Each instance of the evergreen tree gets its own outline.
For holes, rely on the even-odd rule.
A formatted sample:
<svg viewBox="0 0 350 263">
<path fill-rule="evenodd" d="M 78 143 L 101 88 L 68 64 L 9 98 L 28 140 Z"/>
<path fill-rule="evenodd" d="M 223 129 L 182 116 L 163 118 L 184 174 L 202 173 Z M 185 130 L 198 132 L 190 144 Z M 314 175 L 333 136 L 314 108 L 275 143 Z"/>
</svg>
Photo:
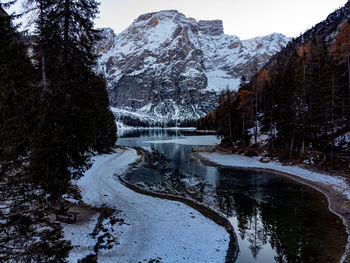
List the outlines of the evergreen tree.
<svg viewBox="0 0 350 263">
<path fill-rule="evenodd" d="M 0 169 L 3 173 L 16 167 L 22 165 L 28 155 L 28 149 L 31 137 L 32 131 L 31 127 L 35 119 L 34 114 L 35 103 L 33 103 L 38 93 L 35 85 L 34 70 L 26 54 L 25 38 L 18 33 L 12 23 L 13 16 L 8 15 L 2 7 L 7 7 L 12 3 L 8 2 L 5 4 L 0 2 L 0 165 Z"/>
<path fill-rule="evenodd" d="M 32 178 L 27 169 L 30 152 L 30 145 L 33 138 L 33 133 L 37 110 L 35 103 L 39 96 L 39 90 L 36 81 L 36 73 L 27 56 L 27 49 L 23 35 L 19 34 L 12 23 L 13 17 L 6 14 L 2 7 L 10 5 L 9 1 L 6 5 L 0 2 L 0 220 L 0 262 L 64 262 L 70 249 L 69 243 L 64 241 L 60 225 L 50 222 L 48 215 L 49 211 L 45 192 L 37 185 L 33 185 Z"/>
<path fill-rule="evenodd" d="M 32 1 L 38 13 L 37 26 L 38 37 L 36 54 L 39 67 L 44 71 L 46 83 L 42 82 L 41 102 L 41 120 L 37 129 L 38 133 L 34 142 L 31 163 L 31 170 L 37 181 L 44 183 L 49 190 L 57 195 L 65 191 L 70 179 L 79 177 L 89 165 L 90 151 L 106 151 L 115 144 L 116 134 L 116 129 L 113 116 L 109 110 L 105 82 L 94 73 L 96 58 L 94 50 L 94 43 L 99 39 L 98 32 L 93 29 L 93 20 L 98 12 L 98 3 L 93 0 L 65 0 L 59 1 L 39 0 Z M 45 55 L 45 67 L 43 67 L 42 56 Z"/>
<path fill-rule="evenodd" d="M 213 112 L 199 121 L 200 125 L 214 123 L 218 134 L 223 137 L 225 142 L 232 141 L 238 145 L 243 141 L 249 144 L 250 138 L 246 134 L 254 135 L 254 143 L 258 134 L 257 126 L 261 132 L 269 135 L 269 142 L 263 146 L 285 158 L 297 157 L 316 153 L 322 159 L 318 162 L 323 165 L 329 161 L 332 165 L 342 163 L 344 168 L 348 167 L 348 160 L 342 159 L 343 153 L 350 150 L 344 140 L 340 143 L 342 137 L 350 131 L 349 78 L 349 40 L 350 24 L 342 23 L 348 15 L 349 5 L 347 4 L 340 12 L 336 19 L 323 26 L 317 26 L 291 42 L 280 52 L 274 56 L 270 62 L 247 83 L 242 83 L 238 92 L 228 100 L 224 93 L 220 96 L 219 105 Z M 335 32 L 337 32 L 336 38 L 332 40 L 328 37 Z"/>
</svg>

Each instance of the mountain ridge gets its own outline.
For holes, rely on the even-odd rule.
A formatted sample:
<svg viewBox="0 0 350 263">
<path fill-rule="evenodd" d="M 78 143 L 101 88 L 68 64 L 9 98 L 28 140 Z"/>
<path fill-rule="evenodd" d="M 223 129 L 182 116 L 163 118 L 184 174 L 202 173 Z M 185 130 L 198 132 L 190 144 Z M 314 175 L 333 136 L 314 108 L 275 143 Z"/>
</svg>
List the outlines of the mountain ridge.
<svg viewBox="0 0 350 263">
<path fill-rule="evenodd" d="M 344 6 L 330 14 L 327 18 L 316 25 L 297 38 L 288 43 L 282 50 L 272 57 L 258 73 L 252 77 L 251 81 L 244 84 L 237 93 L 222 99 L 220 105 L 213 111 L 198 121 L 197 129 L 215 129 L 229 146 L 236 145 L 254 151 L 263 149 L 268 155 L 281 157 L 284 161 L 290 159 L 317 166 L 341 170 L 349 173 L 350 133 L 350 1 Z"/>
<path fill-rule="evenodd" d="M 288 43 L 290 39 L 280 34 L 274 34 L 241 41 L 237 36 L 225 35 L 222 20 L 197 20 L 189 18 L 175 10 L 166 10 L 141 15 L 126 29 L 117 35 L 110 29 L 102 29 L 101 34 L 105 39 L 97 44 L 97 51 L 101 56 L 99 60 L 99 69 L 106 77 L 108 85 L 108 90 L 112 107 L 132 113 L 138 113 L 147 117 L 147 123 L 152 118 L 160 123 L 183 122 L 187 120 L 195 120 L 209 112 L 217 105 L 217 100 L 220 92 L 225 89 L 237 90 L 241 79 L 243 75 L 249 79 L 266 63 L 268 59 Z M 149 123 L 154 124 L 154 120 Z M 119 114 L 121 118 L 123 114 Z"/>
</svg>

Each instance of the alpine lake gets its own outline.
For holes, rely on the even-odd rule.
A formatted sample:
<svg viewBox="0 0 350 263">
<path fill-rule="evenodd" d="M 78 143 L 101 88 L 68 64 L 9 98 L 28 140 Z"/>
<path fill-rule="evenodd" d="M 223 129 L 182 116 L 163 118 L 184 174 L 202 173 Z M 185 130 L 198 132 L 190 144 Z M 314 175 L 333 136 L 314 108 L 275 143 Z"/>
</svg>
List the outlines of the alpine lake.
<svg viewBox="0 0 350 263">
<path fill-rule="evenodd" d="M 347 233 L 341 219 L 329 210 L 327 198 L 321 193 L 310 187 L 297 182 L 289 178 L 252 169 L 224 168 L 209 165 L 204 163 L 192 155 L 192 150 L 198 148 L 198 136 L 191 130 L 161 129 L 135 129 L 133 130 L 124 130 L 119 136 L 117 144 L 121 146 L 136 147 L 143 153 L 143 161 L 135 168 L 125 175 L 125 179 L 131 183 L 152 191 L 174 194 L 191 198 L 226 215 L 233 226 L 238 239 L 239 253 L 236 263 L 246 263 L 257 262 L 261 263 L 284 262 L 339 262 L 344 254 L 347 242 Z M 201 145 L 206 145 L 206 141 L 214 136 L 202 136 Z M 176 139 L 187 137 L 187 144 L 176 143 Z M 191 145 L 191 137 L 196 139 L 194 145 Z"/>
</svg>

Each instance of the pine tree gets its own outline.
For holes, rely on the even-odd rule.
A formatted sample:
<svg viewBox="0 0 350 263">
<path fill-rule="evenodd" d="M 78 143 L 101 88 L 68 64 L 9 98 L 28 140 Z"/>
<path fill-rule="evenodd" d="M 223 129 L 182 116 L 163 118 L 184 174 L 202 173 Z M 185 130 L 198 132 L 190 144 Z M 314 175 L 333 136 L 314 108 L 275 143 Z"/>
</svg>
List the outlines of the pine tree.
<svg viewBox="0 0 350 263">
<path fill-rule="evenodd" d="M 34 185 L 30 174 L 27 169 L 30 153 L 30 145 L 34 135 L 36 116 L 37 112 L 36 103 L 39 97 L 39 90 L 37 84 L 36 73 L 27 56 L 27 49 L 24 36 L 18 33 L 12 22 L 13 16 L 8 16 L 1 6 L 9 7 L 9 1 L 6 5 L 0 4 L 0 162 L 0 262 L 64 262 L 70 249 L 69 243 L 63 240 L 62 230 L 60 225 L 51 222 L 48 217 L 49 210 L 45 192 L 38 185 Z"/>
<path fill-rule="evenodd" d="M 243 138 L 247 138 L 245 133 L 249 130 L 254 136 L 254 142 L 257 137 L 257 120 L 263 133 L 270 133 L 270 138 L 268 146 L 273 153 L 277 150 L 282 157 L 301 157 L 306 154 L 310 155 L 309 149 L 321 157 L 320 164 L 326 164 L 325 160 L 334 160 L 341 152 L 350 151 L 350 147 L 345 142 L 339 143 L 350 130 L 350 61 L 349 57 L 350 43 L 350 37 L 349 3 L 345 7 L 330 15 L 325 26 L 320 26 L 323 22 L 296 39 L 293 40 L 267 63 L 264 68 L 253 77 L 249 83 L 241 86 L 236 96 L 231 98 L 229 119 L 225 110 L 228 104 L 222 95 L 218 106 L 212 114 L 208 114 L 204 120 L 208 123 L 208 118 L 214 114 L 217 133 L 227 139 L 231 137 L 225 120 L 231 120 L 232 130 L 232 138 L 237 145 Z M 343 163 L 343 167 L 347 169 L 349 164 L 339 158 L 331 164 Z M 333 40 L 330 36 L 337 32 Z M 237 130 L 244 131 L 237 134 Z"/>
<path fill-rule="evenodd" d="M 0 171 L 11 170 L 17 166 L 21 166 L 27 156 L 29 144 L 31 139 L 32 131 L 31 127 L 34 121 L 35 104 L 33 103 L 38 93 L 35 85 L 34 70 L 26 53 L 25 39 L 22 35 L 18 33 L 12 23 L 13 16 L 8 15 L 1 7 L 9 7 L 10 1 L 5 4 L 0 2 L 0 98 Z"/>
<path fill-rule="evenodd" d="M 107 151 L 114 144 L 116 139 L 114 118 L 109 109 L 105 82 L 94 73 L 96 58 L 94 51 L 94 42 L 99 39 L 98 32 L 93 29 L 93 20 L 98 12 L 98 3 L 93 0 L 65 0 L 59 1 L 39 0 L 33 1 L 39 14 L 37 22 L 37 59 L 39 67 L 43 68 L 42 59 L 43 53 L 45 57 L 45 75 L 47 84 L 42 86 L 41 107 L 41 120 L 37 129 L 38 133 L 34 142 L 31 163 L 31 169 L 37 181 L 44 183 L 48 189 L 57 195 L 64 192 L 70 179 L 79 177 L 89 165 L 90 151 Z"/>
</svg>

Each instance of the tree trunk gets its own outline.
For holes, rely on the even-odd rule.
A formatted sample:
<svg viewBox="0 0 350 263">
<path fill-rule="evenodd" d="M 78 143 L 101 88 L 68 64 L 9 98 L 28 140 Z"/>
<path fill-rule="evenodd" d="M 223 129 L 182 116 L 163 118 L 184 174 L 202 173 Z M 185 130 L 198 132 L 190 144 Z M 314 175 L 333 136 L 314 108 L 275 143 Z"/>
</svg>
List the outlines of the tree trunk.
<svg viewBox="0 0 350 263">
<path fill-rule="evenodd" d="M 292 156 L 293 152 L 294 144 L 295 140 L 295 136 L 296 120 L 296 106 L 293 106 L 293 113 L 292 113 L 293 115 L 291 131 L 291 137 L 290 144 L 289 157 Z"/>
<path fill-rule="evenodd" d="M 251 117 L 252 123 L 254 120 L 254 111 L 252 99 L 252 96 L 250 96 L 251 102 Z M 255 126 L 254 128 L 254 134 L 255 142 L 256 144 L 256 139 Z"/>
<path fill-rule="evenodd" d="M 69 18 L 70 0 L 65 0 L 65 5 L 64 10 L 65 14 L 64 15 L 64 51 L 63 58 L 65 66 L 67 65 L 68 61 L 68 55 L 69 37 L 69 29 L 70 23 Z"/>
<path fill-rule="evenodd" d="M 256 102 L 255 107 L 255 125 L 254 134 L 255 144 L 257 144 L 258 128 L 258 121 L 257 117 L 258 101 L 258 88 L 256 85 L 255 92 L 255 98 Z"/>
<path fill-rule="evenodd" d="M 309 135 L 310 133 L 312 138 L 313 136 L 313 127 L 312 116 L 313 118 L 312 111 L 312 86 L 310 86 L 310 90 L 309 105 Z M 312 140 L 311 141 L 312 143 Z M 311 146 L 312 148 L 312 145 Z"/>
<path fill-rule="evenodd" d="M 231 117 L 231 110 L 230 112 L 231 104 L 231 96 L 230 92 L 227 87 L 226 93 L 227 99 L 227 106 L 228 104 L 227 108 L 229 123 L 229 136 L 231 142 L 232 140 L 232 134 Z"/>
<path fill-rule="evenodd" d="M 331 138 L 332 142 L 331 155 L 331 161 L 333 161 L 334 142 L 334 73 L 332 73 L 332 78 L 331 95 L 332 100 L 331 103 L 331 132 L 332 136 Z"/>
<path fill-rule="evenodd" d="M 344 96 L 342 99 L 342 129 L 345 125 L 345 109 Z"/>
<path fill-rule="evenodd" d="M 305 107 L 306 101 L 305 103 L 306 97 L 306 79 L 305 81 L 306 65 L 304 60 L 303 69 L 303 97 L 302 102 L 303 100 L 302 107 L 302 123 L 303 127 L 302 130 L 302 140 L 301 153 L 304 154 L 305 150 Z"/>
<path fill-rule="evenodd" d="M 44 88 L 43 90 L 45 90 L 47 82 L 46 76 L 45 61 L 45 54 L 43 44 L 43 36 L 42 38 L 43 32 L 43 4 L 41 0 L 40 2 L 40 26 L 39 24 L 40 30 L 40 36 L 41 54 L 41 66 L 42 80 L 42 84 Z"/>
<path fill-rule="evenodd" d="M 349 54 L 347 59 L 348 63 L 348 83 L 349 95 L 349 99 L 350 97 L 350 56 Z"/>
<path fill-rule="evenodd" d="M 348 112 L 350 109 L 349 110 L 350 106 L 350 56 L 349 54 L 347 58 L 348 64 L 348 91 L 349 89 L 348 100 L 349 100 L 348 103 Z M 348 120 L 349 122 L 350 122 L 350 120 Z M 350 125 L 350 123 L 348 124 Z"/>
<path fill-rule="evenodd" d="M 232 141 L 232 133 L 231 122 L 230 109 L 230 105 L 228 106 L 228 110 L 229 124 L 229 131 L 230 141 Z"/>
<path fill-rule="evenodd" d="M 243 118 L 242 116 L 243 124 L 243 130 L 242 128 L 243 131 L 242 133 L 243 135 L 244 138 L 245 130 L 245 115 L 243 111 Z"/>
<path fill-rule="evenodd" d="M 271 123 L 270 126 L 271 124 L 271 139 L 272 149 L 274 152 L 274 140 L 275 134 L 273 124 L 273 120 L 272 115 L 270 119 Z"/>
<path fill-rule="evenodd" d="M 45 88 L 47 83 L 46 77 L 45 62 L 45 57 L 44 53 L 42 53 L 41 58 L 42 66 L 41 64 L 42 78 L 42 84 Z"/>
</svg>

